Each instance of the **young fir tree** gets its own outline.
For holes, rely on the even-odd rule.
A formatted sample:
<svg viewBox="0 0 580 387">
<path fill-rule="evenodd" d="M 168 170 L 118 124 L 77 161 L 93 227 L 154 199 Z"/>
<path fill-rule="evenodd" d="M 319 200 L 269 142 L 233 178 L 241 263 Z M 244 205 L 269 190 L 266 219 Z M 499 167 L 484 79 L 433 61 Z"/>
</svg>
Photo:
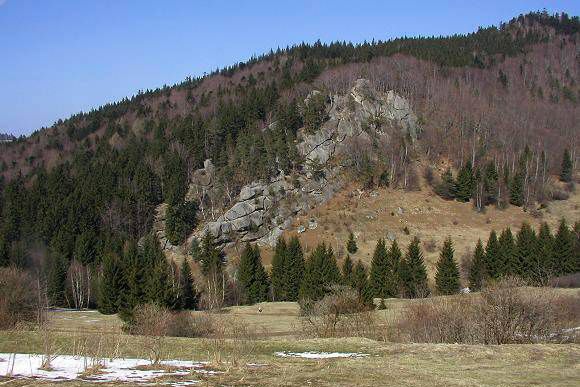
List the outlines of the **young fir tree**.
<svg viewBox="0 0 580 387">
<path fill-rule="evenodd" d="M 341 279 L 334 255 L 331 248 L 327 248 L 323 242 L 317 246 L 309 258 L 300 290 L 300 299 L 319 300 L 327 293 L 330 286 L 340 283 Z"/>
<path fill-rule="evenodd" d="M 577 257 L 575 257 L 574 246 L 575 242 L 574 237 L 564 219 L 562 219 L 559 225 L 559 227 L 554 239 L 553 248 L 553 260 L 555 268 L 555 275 L 563 275 L 572 273 L 578 270 L 578 266 Z"/>
<path fill-rule="evenodd" d="M 134 241 L 127 241 L 123 249 L 122 269 L 123 273 L 123 288 L 119 300 L 119 314 L 123 321 L 128 321 L 132 318 L 134 307 L 145 302 L 145 291 L 144 286 L 147 276 L 151 271 L 152 267 L 149 267 L 139 252 L 137 245 Z"/>
<path fill-rule="evenodd" d="M 119 298 L 123 285 L 123 271 L 118 257 L 112 254 L 106 254 L 103 259 L 103 268 L 99 286 L 98 303 L 98 308 L 101 313 L 106 314 L 113 314 L 117 313 L 119 305 Z"/>
<path fill-rule="evenodd" d="M 342 270 L 342 274 L 343 284 L 347 286 L 353 286 L 353 265 L 351 257 L 347 253 L 347 255 L 343 263 Z"/>
<path fill-rule="evenodd" d="M 523 223 L 521 228 L 516 237 L 516 244 L 514 252 L 514 261 L 517 266 L 515 269 L 515 274 L 523 278 L 530 279 L 533 277 L 533 273 L 537 271 L 537 261 L 538 257 L 537 238 L 534 231 L 528 223 Z"/>
<path fill-rule="evenodd" d="M 286 292 L 288 301 L 297 301 L 299 298 L 300 287 L 304 276 L 305 266 L 304 256 L 300 242 L 298 237 L 294 236 L 290 240 L 287 247 L 287 262 L 286 285 Z"/>
<path fill-rule="evenodd" d="M 288 301 L 288 296 L 286 293 L 288 289 L 287 281 L 289 273 L 288 250 L 286 242 L 283 238 L 279 238 L 276 244 L 274 255 L 272 261 L 271 276 L 271 280 L 273 296 L 274 301 Z"/>
<path fill-rule="evenodd" d="M 368 278 L 366 269 L 360 260 L 359 260 L 355 266 L 353 272 L 353 288 L 357 291 L 359 298 L 364 305 L 371 306 L 373 303 L 373 299 L 371 290 L 368 282 Z"/>
<path fill-rule="evenodd" d="M 524 180 L 524 176 L 522 172 L 518 171 L 513 178 L 510 185 L 510 204 L 521 207 L 524 203 L 524 186 L 523 188 Z"/>
<path fill-rule="evenodd" d="M 486 246 L 485 253 L 485 266 L 487 275 L 492 279 L 496 280 L 500 278 L 503 272 L 503 266 L 501 254 L 500 249 L 500 245 L 495 230 L 491 230 Z"/>
<path fill-rule="evenodd" d="M 495 164 L 492 160 L 486 164 L 484 175 L 484 205 L 495 203 L 498 201 L 498 183 L 499 175 Z"/>
<path fill-rule="evenodd" d="M 65 296 L 67 272 L 67 259 L 61 254 L 52 252 L 50 255 L 50 263 L 47 280 L 47 293 L 51 306 L 65 306 Z"/>
<path fill-rule="evenodd" d="M 473 291 L 477 291 L 481 290 L 485 282 L 487 276 L 486 273 L 485 262 L 486 258 L 483 246 L 481 239 L 479 239 L 476 246 L 470 268 L 469 275 L 469 279 L 470 289 Z"/>
<path fill-rule="evenodd" d="M 351 231 L 349 234 L 349 238 L 347 242 L 346 246 L 348 253 L 353 254 L 355 254 L 356 253 L 358 249 L 355 239 L 354 235 Z"/>
<path fill-rule="evenodd" d="M 538 233 L 537 246 L 537 255 L 538 259 L 536 265 L 537 265 L 533 272 L 533 279 L 538 282 L 541 282 L 551 277 L 554 273 L 553 252 L 553 237 L 549 225 L 545 222 L 543 222 Z"/>
<path fill-rule="evenodd" d="M 238 275 L 240 286 L 244 295 L 245 302 L 252 304 L 267 301 L 269 285 L 266 273 L 261 261 L 259 250 L 257 246 L 252 247 L 248 242 L 241 256 Z"/>
<path fill-rule="evenodd" d="M 455 196 L 457 200 L 464 202 L 468 202 L 471 198 L 473 194 L 474 184 L 474 175 L 472 166 L 471 161 L 467 161 L 459 172 L 456 184 L 456 192 Z"/>
<path fill-rule="evenodd" d="M 396 240 L 394 240 L 388 253 L 389 259 L 389 269 L 388 288 L 388 292 L 393 298 L 399 295 L 401 284 L 400 275 L 402 256 L 402 252 L 400 249 Z"/>
<path fill-rule="evenodd" d="M 148 263 L 152 269 L 150 273 L 147 273 L 144 291 L 147 302 L 170 308 L 176 307 L 176 295 L 173 286 L 173 280 L 170 266 L 159 244 L 158 240 L 155 236 L 151 235 L 144 241 L 143 252 L 144 258 Z"/>
<path fill-rule="evenodd" d="M 501 269 L 499 275 L 501 277 L 509 275 L 517 275 L 518 265 L 514 258 L 515 244 L 514 240 L 513 235 L 510 228 L 508 226 L 501 234 L 499 240 L 499 255 L 500 259 L 499 260 Z"/>
<path fill-rule="evenodd" d="M 195 310 L 197 307 L 197 295 L 194 284 L 190 265 L 187 258 L 184 258 L 181 266 L 179 280 L 179 290 L 180 308 L 187 310 Z"/>
<path fill-rule="evenodd" d="M 435 277 L 436 286 L 438 293 L 446 295 L 458 293 L 460 289 L 460 280 L 458 267 L 453 257 L 454 253 L 453 245 L 451 238 L 447 238 L 444 242 L 437 265 L 437 271 Z"/>
<path fill-rule="evenodd" d="M 565 149 L 564 152 L 561 167 L 560 177 L 561 181 L 566 182 L 570 182 L 572 181 L 573 173 L 573 164 L 572 159 L 570 153 L 568 149 Z"/>
<path fill-rule="evenodd" d="M 436 191 L 438 195 L 445 199 L 450 200 L 454 199 L 456 194 L 456 184 L 450 167 L 441 175 L 441 181 L 436 188 Z"/>
<path fill-rule="evenodd" d="M 371 263 L 370 276 L 370 282 L 373 294 L 373 297 L 386 298 L 393 296 L 389 292 L 389 280 L 390 276 L 389 269 L 390 269 L 388 251 L 384 239 L 380 238 L 377 243 Z"/>
<path fill-rule="evenodd" d="M 401 283 L 405 295 L 410 298 L 425 297 L 429 294 L 429 290 L 427 282 L 427 275 L 419 240 L 416 236 L 414 238 L 408 248 L 407 253 L 401 267 Z"/>
</svg>

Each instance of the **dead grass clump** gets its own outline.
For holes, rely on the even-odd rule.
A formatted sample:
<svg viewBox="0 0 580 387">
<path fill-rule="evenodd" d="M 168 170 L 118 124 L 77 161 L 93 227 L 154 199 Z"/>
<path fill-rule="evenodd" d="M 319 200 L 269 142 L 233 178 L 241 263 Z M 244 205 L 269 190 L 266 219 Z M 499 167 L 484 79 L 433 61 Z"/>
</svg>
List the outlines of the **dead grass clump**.
<svg viewBox="0 0 580 387">
<path fill-rule="evenodd" d="M 580 319 L 580 307 L 574 305 L 578 304 L 578 297 L 562 296 L 557 294 L 551 289 L 525 288 L 520 280 L 507 278 L 485 289 L 480 293 L 467 296 L 458 296 L 451 298 L 436 298 L 411 304 L 407 307 L 398 323 L 398 340 L 415 342 L 438 343 L 499 344 L 574 341 L 578 339 L 565 328 L 576 327 Z M 560 332 L 568 332 L 561 336 Z"/>
<path fill-rule="evenodd" d="M 256 348 L 257 335 L 253 328 L 246 323 L 235 316 L 230 316 L 221 314 L 213 316 L 213 333 L 202 342 L 203 349 L 207 352 L 209 360 L 212 364 L 219 365 L 225 364 L 236 367 L 244 365 L 248 361 L 254 356 Z"/>
<path fill-rule="evenodd" d="M 334 337 L 358 337 L 377 338 L 379 335 L 377 317 L 373 311 L 369 310 L 369 307 L 362 302 L 357 292 L 349 287 L 340 286 L 336 286 L 332 288 L 330 293 L 320 300 L 314 302 L 302 301 L 301 306 L 302 313 L 301 322 L 302 333 L 309 337 L 325 338 Z"/>
<path fill-rule="evenodd" d="M 430 240 L 426 241 L 423 242 L 424 248 L 426 251 L 432 253 L 436 251 L 437 249 L 437 245 L 436 241 L 432 238 Z"/>
<path fill-rule="evenodd" d="M 168 310 L 157 305 L 153 304 L 148 304 L 137 306 L 134 311 L 134 315 L 131 323 L 128 329 L 131 334 L 139 335 L 143 336 L 143 347 L 147 353 L 147 355 L 152 364 L 159 364 L 164 358 L 167 351 L 165 338 L 168 333 L 169 322 L 171 316 Z"/>
</svg>

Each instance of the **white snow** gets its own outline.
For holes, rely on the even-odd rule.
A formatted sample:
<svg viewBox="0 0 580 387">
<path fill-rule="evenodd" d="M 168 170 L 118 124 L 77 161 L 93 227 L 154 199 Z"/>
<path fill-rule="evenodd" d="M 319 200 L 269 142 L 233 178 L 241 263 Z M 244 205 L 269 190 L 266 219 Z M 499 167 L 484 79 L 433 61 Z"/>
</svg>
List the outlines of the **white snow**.
<svg viewBox="0 0 580 387">
<path fill-rule="evenodd" d="M 150 381 L 161 376 L 179 376 L 188 375 L 191 371 L 198 372 L 203 372 L 204 363 L 200 362 L 184 361 L 177 360 L 163 361 L 161 365 L 173 367 L 176 370 L 137 368 L 150 365 L 150 361 L 143 359 L 116 359 L 103 361 L 103 366 L 99 372 L 83 377 L 83 373 L 91 364 L 91 358 L 79 357 L 67 355 L 57 356 L 51 363 L 51 370 L 41 370 L 42 355 L 34 354 L 14 354 L 0 353 L 0 376 L 25 377 L 32 377 L 53 380 L 70 380 L 79 379 L 97 382 L 112 382 L 112 381 L 137 383 Z M 189 385 L 197 381 L 185 381 L 168 383 L 177 386 Z"/>
<path fill-rule="evenodd" d="M 313 351 L 305 352 L 288 352 L 284 351 L 282 352 L 275 352 L 275 356 L 282 357 L 293 357 L 311 359 L 318 359 L 341 358 L 356 358 L 369 356 L 369 354 L 359 353 L 332 352 L 311 352 Z"/>
</svg>

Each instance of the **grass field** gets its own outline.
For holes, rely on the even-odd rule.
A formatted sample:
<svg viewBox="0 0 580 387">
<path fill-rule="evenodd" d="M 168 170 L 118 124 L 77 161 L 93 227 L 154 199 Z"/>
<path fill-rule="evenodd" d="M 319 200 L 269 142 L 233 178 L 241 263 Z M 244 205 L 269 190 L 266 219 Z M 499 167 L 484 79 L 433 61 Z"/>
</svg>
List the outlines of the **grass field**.
<svg viewBox="0 0 580 387">
<path fill-rule="evenodd" d="M 209 362 L 206 367 L 213 373 L 195 373 L 156 380 L 158 384 L 179 385 L 195 381 L 202 385 L 291 386 L 319 385 L 328 386 L 370 386 L 393 385 L 420 386 L 526 386 L 534 385 L 575 386 L 580 378 L 580 344 L 547 344 L 491 346 L 447 344 L 400 344 L 361 338 L 307 339 L 301 333 L 298 315 L 299 309 L 295 303 L 264 303 L 258 305 L 227 308 L 223 315 L 239 319 L 244 325 L 252 327 L 257 334 L 254 339 L 241 342 L 227 339 L 219 340 L 196 338 L 165 338 L 163 344 L 165 358 Z M 123 335 L 120 322 L 116 316 L 106 316 L 94 311 L 82 311 L 56 310 L 51 313 L 52 345 L 56 354 L 77 354 L 80 341 L 84 340 L 110 350 L 114 347 L 117 357 L 134 358 L 147 358 L 147 337 Z M 0 332 L 0 353 L 42 353 L 46 339 L 41 332 L 31 331 Z M 367 357 L 338 359 L 310 359 L 278 357 L 274 354 L 279 351 L 298 352 L 342 352 L 369 354 Z M 12 386 L 47 385 L 84 386 L 91 383 L 79 381 L 49 381 L 26 379 L 3 379 L 0 383 Z M 387 330 L 404 305 L 410 302 L 424 302 L 393 299 L 387 301 L 387 310 L 376 312 Z M 558 290 L 563 293 L 577 294 L 579 290 Z"/>
</svg>

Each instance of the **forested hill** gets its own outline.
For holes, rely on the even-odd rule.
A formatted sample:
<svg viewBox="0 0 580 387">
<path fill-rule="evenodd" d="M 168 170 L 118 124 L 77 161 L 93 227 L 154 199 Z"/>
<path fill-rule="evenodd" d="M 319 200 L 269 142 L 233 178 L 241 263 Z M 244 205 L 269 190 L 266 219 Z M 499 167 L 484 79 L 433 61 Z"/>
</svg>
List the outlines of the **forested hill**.
<svg viewBox="0 0 580 387">
<path fill-rule="evenodd" d="M 154 208 L 164 201 L 175 207 L 182 205 L 190 176 L 209 158 L 215 164 L 217 181 L 227 182 L 223 198 L 236 193 L 246 183 L 284 171 L 290 173 L 301 166 L 293 149 L 298 131 L 304 126 L 317 126 L 325 104 L 316 109 L 304 105 L 304 99 L 315 87 L 327 94 L 345 93 L 357 78 L 366 78 L 380 90 L 392 89 L 409 99 L 422 127 L 419 152 L 433 162 L 444 160 L 458 170 L 468 159 L 478 165 L 491 160 L 504 167 L 506 180 L 518 175 L 520 162 L 533 163 L 548 173 L 559 172 L 564 149 L 576 161 L 578 102 L 578 17 L 533 12 L 496 27 L 482 28 L 470 34 L 446 37 L 406 38 L 358 44 L 336 42 L 305 44 L 273 52 L 217 71 L 209 75 L 151 91 L 73 117 L 14 142 L 0 144 L 0 202 L 2 210 L 0 225 L 0 262 L 33 265 L 36 257 L 53 256 L 54 265 L 65 267 L 76 256 L 88 265 L 99 261 L 104 251 L 120 251 L 125 241 L 142 239 L 151 229 Z M 370 174 L 381 175 L 385 166 L 378 164 L 370 166 Z M 536 197 L 543 199 L 543 189 Z"/>
</svg>

